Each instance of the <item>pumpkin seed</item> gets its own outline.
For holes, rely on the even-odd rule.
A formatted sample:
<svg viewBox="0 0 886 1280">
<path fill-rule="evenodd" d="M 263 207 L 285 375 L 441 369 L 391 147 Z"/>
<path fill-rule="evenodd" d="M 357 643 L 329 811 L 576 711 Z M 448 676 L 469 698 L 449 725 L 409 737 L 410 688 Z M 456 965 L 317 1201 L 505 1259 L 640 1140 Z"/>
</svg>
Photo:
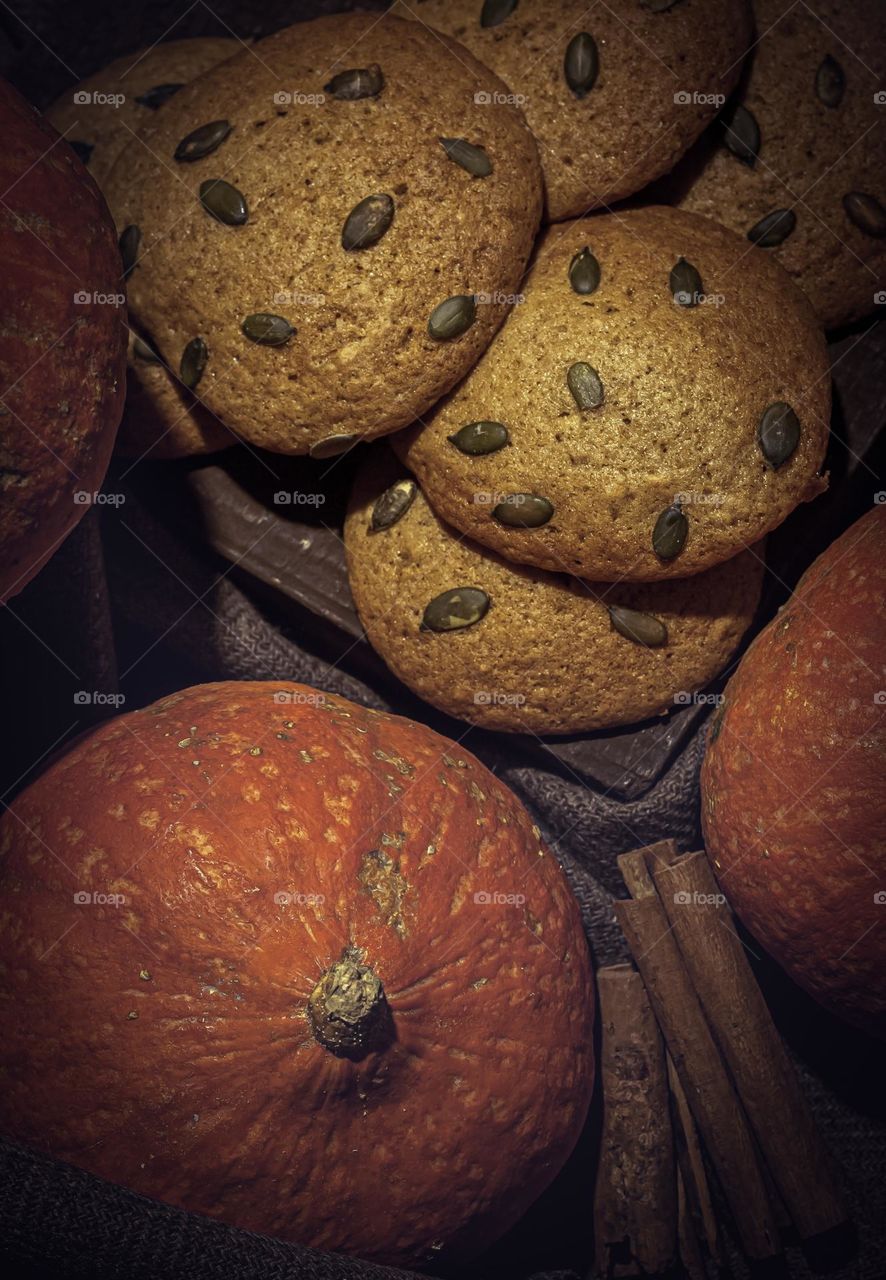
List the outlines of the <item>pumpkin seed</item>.
<svg viewBox="0 0 886 1280">
<path fill-rule="evenodd" d="M 726 146 L 737 158 L 752 168 L 759 154 L 761 138 L 758 122 L 752 112 L 741 104 L 737 104 L 728 116 L 723 119 L 725 129 L 724 140 Z"/>
<path fill-rule="evenodd" d="M 456 295 L 442 301 L 432 312 L 428 322 L 428 330 L 431 337 L 441 341 L 451 340 L 458 337 L 470 328 L 476 317 L 476 302 L 473 295 Z"/>
<path fill-rule="evenodd" d="M 688 521 L 679 503 L 674 503 L 659 514 L 653 530 L 652 539 L 653 550 L 660 559 L 671 560 L 679 554 L 685 543 L 688 532 Z"/>
<path fill-rule="evenodd" d="M 781 467 L 795 451 L 800 439 L 801 429 L 799 419 L 791 406 L 784 402 L 776 402 L 767 407 L 759 421 L 757 435 L 760 448 L 767 463 L 775 470 Z"/>
<path fill-rule="evenodd" d="M 137 225 L 131 224 L 124 228 L 119 238 L 119 246 L 123 267 L 123 276 L 126 280 L 137 264 L 141 233 Z"/>
<path fill-rule="evenodd" d="M 553 504 L 545 497 L 529 493 L 515 493 L 509 495 L 493 509 L 492 516 L 499 523 L 505 526 L 520 528 L 535 528 L 546 524 L 554 514 Z"/>
<path fill-rule="evenodd" d="M 191 162 L 204 158 L 216 150 L 232 132 L 232 127 L 228 120 L 218 120 L 199 127 L 179 142 L 174 153 L 174 158 L 180 162 Z"/>
<path fill-rule="evenodd" d="M 844 96 L 846 85 L 845 74 L 840 64 L 831 55 L 827 55 L 818 68 L 815 80 L 815 87 L 816 95 L 823 104 L 830 108 L 835 108 L 839 106 Z"/>
<path fill-rule="evenodd" d="M 160 358 L 150 345 L 140 337 L 135 336 L 133 343 L 133 355 L 138 358 L 146 362 L 153 363 L 160 363 Z"/>
<path fill-rule="evenodd" d="M 476 624 L 485 616 L 491 603 L 488 595 L 481 589 L 473 587 L 460 587 L 443 592 L 430 601 L 424 611 L 419 629 L 444 632 L 461 629 Z"/>
<path fill-rule="evenodd" d="M 312 444 L 309 449 L 309 454 L 312 458 L 321 459 L 337 456 L 345 452 L 355 444 L 359 437 L 354 433 L 342 433 L 332 435 Z"/>
<path fill-rule="evenodd" d="M 596 43 L 588 32 L 580 32 L 569 42 L 564 61 L 564 73 L 568 87 L 579 98 L 583 98 L 590 90 L 596 81 L 599 71 L 599 57 Z"/>
<path fill-rule="evenodd" d="M 343 228 L 341 240 L 343 248 L 348 251 L 366 248 L 376 243 L 388 230 L 394 217 L 395 207 L 393 199 L 388 194 L 374 194 L 366 197 L 354 207 L 346 220 Z"/>
<path fill-rule="evenodd" d="M 68 144 L 74 151 L 84 165 L 88 165 L 94 148 L 94 144 L 90 144 L 79 140 L 69 139 Z"/>
<path fill-rule="evenodd" d="M 413 502 L 417 492 L 416 482 L 410 478 L 404 478 L 394 483 L 379 496 L 374 503 L 370 519 L 370 531 L 375 532 L 388 529 L 401 519 Z"/>
<path fill-rule="evenodd" d="M 578 362 L 570 366 L 567 372 L 567 385 L 579 409 L 584 411 L 597 408 L 603 403 L 604 395 L 603 385 L 598 373 L 593 367 L 584 362 Z"/>
<path fill-rule="evenodd" d="M 861 230 L 872 237 L 881 238 L 886 236 L 886 210 L 878 200 L 869 194 L 861 192 L 851 192 L 843 197 L 844 208 L 851 221 Z"/>
<path fill-rule="evenodd" d="M 463 453 L 470 456 L 479 456 L 494 453 L 509 443 L 509 432 L 501 422 L 483 420 L 468 423 L 447 439 Z"/>
<path fill-rule="evenodd" d="M 336 74 L 324 87 L 324 91 L 339 100 L 351 101 L 378 96 L 384 85 L 384 79 L 379 64 L 373 64 L 364 69 L 350 69 Z"/>
<path fill-rule="evenodd" d="M 759 247 L 764 248 L 776 247 L 783 243 L 793 231 L 796 225 L 796 216 L 791 209 L 781 209 L 773 211 L 765 216 L 748 231 L 747 238 Z"/>
<path fill-rule="evenodd" d="M 700 274 L 695 266 L 681 256 L 671 270 L 669 278 L 669 286 L 675 302 L 680 306 L 693 307 L 697 305 L 704 295 L 703 283 Z"/>
<path fill-rule="evenodd" d="M 142 95 L 136 96 L 135 101 L 139 104 L 153 110 L 157 109 L 183 87 L 183 83 L 167 83 L 155 86 Z"/>
<path fill-rule="evenodd" d="M 591 295 L 599 285 L 601 277 L 601 268 L 598 260 L 586 244 L 571 260 L 568 274 L 570 284 L 574 292 L 580 295 Z"/>
<path fill-rule="evenodd" d="M 192 390 L 196 388 L 203 374 L 208 358 L 208 350 L 205 342 L 202 337 L 195 337 L 185 346 L 180 363 L 180 379 L 185 386 Z"/>
<path fill-rule="evenodd" d="M 609 614 L 613 628 L 626 639 L 646 647 L 659 647 L 667 643 L 668 635 L 666 625 L 652 615 L 621 606 L 609 606 Z"/>
<path fill-rule="evenodd" d="M 517 6 L 517 0 L 484 0 L 480 17 L 480 25 L 484 28 L 491 28 L 500 25 L 513 13 Z"/>
<path fill-rule="evenodd" d="M 248 209 L 245 198 L 239 190 L 222 179 L 212 179 L 202 182 L 199 189 L 199 198 L 206 212 L 225 225 L 236 226 L 244 225 L 248 220 Z"/>
<path fill-rule="evenodd" d="M 492 162 L 483 147 L 473 144 L 462 138 L 451 138 L 439 137 L 438 140 L 451 160 L 460 166 L 473 176 L 482 178 L 490 175 L 492 171 Z"/>
<path fill-rule="evenodd" d="M 246 316 L 241 325 L 241 329 L 245 336 L 253 342 L 261 345 L 278 346 L 285 344 L 297 331 L 286 319 L 280 316 L 268 313 L 254 313 Z"/>
</svg>

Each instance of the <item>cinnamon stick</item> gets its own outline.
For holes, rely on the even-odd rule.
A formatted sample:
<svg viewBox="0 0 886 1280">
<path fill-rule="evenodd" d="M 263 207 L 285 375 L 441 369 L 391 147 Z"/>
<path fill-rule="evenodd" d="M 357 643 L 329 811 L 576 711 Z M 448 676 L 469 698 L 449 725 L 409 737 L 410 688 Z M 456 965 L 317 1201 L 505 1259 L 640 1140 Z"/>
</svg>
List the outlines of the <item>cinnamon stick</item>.
<svg viewBox="0 0 886 1280">
<path fill-rule="evenodd" d="M 621 855 L 617 860 L 622 877 L 632 897 L 636 898 L 657 896 L 657 891 L 651 876 L 651 867 L 660 863 L 668 867 L 679 855 L 674 839 L 666 839 Z"/>
<path fill-rule="evenodd" d="M 678 1168 L 677 1178 L 678 1194 L 678 1247 L 680 1260 L 688 1280 L 707 1280 L 707 1272 L 697 1234 L 695 1221 L 689 1203 L 682 1171 Z"/>
<path fill-rule="evenodd" d="M 686 969 L 671 926 L 646 867 L 643 849 L 617 859 L 625 880 L 638 895 L 632 901 L 616 901 L 615 912 L 644 981 L 651 1004 L 672 1057 L 693 1114 L 731 1210 L 746 1254 L 753 1259 L 771 1258 L 780 1252 L 778 1234 L 757 1160 L 751 1131 Z"/>
<path fill-rule="evenodd" d="M 786 1050 L 750 966 L 731 914 L 703 851 L 668 859 L 650 859 L 649 867 L 690 976 L 716 1040 L 727 1063 L 774 1182 L 801 1237 L 808 1238 L 845 1223 L 847 1214 L 832 1174 L 829 1161 Z"/>
<path fill-rule="evenodd" d="M 667 1057 L 668 1077 L 672 1102 L 674 1139 L 680 1176 L 686 1201 L 686 1211 L 694 1219 L 694 1234 L 703 1241 L 712 1260 L 719 1265 L 722 1261 L 721 1243 L 712 1199 L 697 1129 L 682 1085 L 669 1053 Z"/>
<path fill-rule="evenodd" d="M 631 965 L 622 964 L 600 969 L 597 976 L 601 1022 L 600 1066 L 603 1092 L 603 1114 L 600 1159 L 594 1197 L 594 1213 L 597 1275 L 609 1278 L 658 1275 L 669 1269 L 675 1260 L 677 1215 L 674 1146 L 670 1119 L 664 1045 L 639 973 Z"/>
</svg>

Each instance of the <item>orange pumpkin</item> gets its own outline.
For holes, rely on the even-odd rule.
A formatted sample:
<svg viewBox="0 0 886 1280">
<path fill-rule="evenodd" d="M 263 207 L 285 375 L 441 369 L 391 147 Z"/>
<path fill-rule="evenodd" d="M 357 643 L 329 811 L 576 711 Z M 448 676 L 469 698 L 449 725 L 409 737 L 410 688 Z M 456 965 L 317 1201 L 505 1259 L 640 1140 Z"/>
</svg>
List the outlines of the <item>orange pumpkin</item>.
<svg viewBox="0 0 886 1280">
<path fill-rule="evenodd" d="M 727 687 L 724 705 L 714 724 L 702 772 L 703 823 L 707 847 L 725 895 L 751 932 L 799 984 L 833 1012 L 886 1039 L 886 795 L 886 552 L 886 505 L 875 506 L 830 546 L 805 573 L 788 603 L 751 645 Z"/>
<path fill-rule="evenodd" d="M 114 226 L 103 197 L 82 163 L 56 132 L 12 87 L 0 80 L 0 261 L 3 265 L 3 320 L 0 326 L 0 477 L 3 486 L 0 507 L 0 602 L 23 590 L 87 511 L 103 481 L 123 407 L 127 329 L 122 265 Z"/>
<path fill-rule="evenodd" d="M 509 1227 L 556 1174 L 579 1137 L 592 1089 L 592 985 L 586 940 L 565 878 L 518 800 L 470 754 L 423 726 L 296 685 L 231 682 L 189 689 L 109 722 L 79 742 L 15 802 L 0 824 L 4 899 L 0 945 L 5 994 L 0 1121 L 11 1136 L 149 1195 L 259 1232 L 401 1265 L 473 1255 Z"/>
</svg>

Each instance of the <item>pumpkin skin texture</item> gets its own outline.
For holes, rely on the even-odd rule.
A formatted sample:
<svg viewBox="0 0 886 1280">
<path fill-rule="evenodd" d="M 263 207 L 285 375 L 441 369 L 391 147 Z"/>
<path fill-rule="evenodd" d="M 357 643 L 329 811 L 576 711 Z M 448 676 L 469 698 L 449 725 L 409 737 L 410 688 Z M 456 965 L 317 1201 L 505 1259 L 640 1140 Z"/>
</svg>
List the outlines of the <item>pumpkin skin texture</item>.
<svg viewBox="0 0 886 1280">
<path fill-rule="evenodd" d="M 104 725 L 77 744 L 16 800 L 0 824 L 4 901 L 0 944 L 5 990 L 0 1124 L 13 1137 L 150 1196 L 267 1234 L 403 1266 L 474 1255 L 508 1228 L 561 1169 L 583 1126 L 593 1082 L 593 991 L 587 944 L 566 878 L 518 800 L 470 754 L 423 726 L 295 684 L 230 682 L 192 688 Z M 371 995 L 380 981 L 386 1000 L 358 1024 L 334 1002 Z M 334 1053 L 316 1038 L 325 1017 L 342 1044 Z M 123 895 L 122 903 L 74 902 L 75 894 Z M 520 895 L 524 902 L 489 901 L 496 894 Z"/>
<path fill-rule="evenodd" d="M 121 262 L 115 229 L 103 197 L 83 165 L 50 125 L 5 82 L 0 81 L 0 193 L 0 260 L 3 264 L 3 317 L 0 338 L 0 601 L 5 601 L 26 586 L 84 514 L 103 480 L 121 415 L 125 390 L 126 312 Z"/>
<path fill-rule="evenodd" d="M 706 845 L 723 890 L 742 921 L 792 978 L 830 1010 L 880 1037 L 886 1037 L 886 846 L 882 837 L 886 814 L 886 557 L 886 506 L 874 506 L 811 565 L 787 604 L 752 644 L 726 688 L 725 702 L 714 723 L 702 770 L 702 810 Z"/>
</svg>

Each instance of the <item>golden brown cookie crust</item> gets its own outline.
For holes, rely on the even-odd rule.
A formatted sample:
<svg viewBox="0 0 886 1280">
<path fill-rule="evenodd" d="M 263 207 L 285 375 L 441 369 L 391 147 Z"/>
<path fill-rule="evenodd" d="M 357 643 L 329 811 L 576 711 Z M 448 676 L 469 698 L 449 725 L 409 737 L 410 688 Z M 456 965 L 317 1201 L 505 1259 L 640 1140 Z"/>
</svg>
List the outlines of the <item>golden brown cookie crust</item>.
<svg viewBox="0 0 886 1280">
<path fill-rule="evenodd" d="M 842 200 L 851 191 L 871 194 L 886 211 L 886 99 L 876 99 L 886 89 L 886 7 L 878 0 L 814 0 L 795 6 L 788 0 L 754 0 L 760 40 L 735 100 L 751 111 L 761 135 L 758 159 L 753 165 L 742 162 L 722 144 L 722 127 L 713 126 L 661 187 L 659 195 L 685 208 L 715 219 L 744 235 L 772 210 L 791 209 L 796 219 L 795 227 L 781 244 L 761 251 L 774 255 L 809 297 L 823 326 L 832 329 L 865 316 L 876 307 L 878 293 L 886 302 L 886 221 L 881 235 L 870 235 L 852 221 Z M 833 105 L 827 105 L 816 92 L 816 77 L 826 58 L 835 60 L 845 88 L 824 90 Z"/>
<path fill-rule="evenodd" d="M 677 0 L 668 11 L 656 12 L 641 0 L 614 0 L 590 6 L 583 0 L 519 0 L 511 15 L 494 27 L 481 26 L 482 0 L 411 0 L 393 8 L 454 37 L 502 78 L 516 97 L 539 144 L 546 189 L 546 218 L 552 222 L 572 218 L 630 195 L 670 169 L 715 115 L 738 80 L 742 60 L 751 41 L 750 5 L 742 0 Z M 566 83 L 564 61 L 570 41 L 585 31 L 597 45 L 599 69 L 594 85 L 579 98 Z"/>
<path fill-rule="evenodd" d="M 170 459 L 216 452 L 236 444 L 236 437 L 205 408 L 158 359 L 145 358 L 150 346 L 130 332 L 127 360 L 127 391 L 123 418 L 116 440 L 115 453 L 132 458 Z"/>
<path fill-rule="evenodd" d="M 388 529 L 369 531 L 374 501 L 404 472 L 385 445 L 377 446 L 357 479 L 344 531 L 351 589 L 370 642 L 407 687 L 441 710 L 487 728 L 544 735 L 580 732 L 637 722 L 684 704 L 725 667 L 755 614 L 764 570 L 762 544 L 692 579 L 648 584 L 612 584 L 584 582 L 511 563 L 457 533 L 435 516 L 420 490 L 404 515 Z M 456 632 L 437 633 L 420 628 L 425 607 L 439 592 L 470 585 L 486 592 L 492 602 L 483 620 Z M 653 649 L 636 643 L 613 629 L 609 605 L 648 613 L 666 626 L 667 644 Z"/>
<path fill-rule="evenodd" d="M 818 474 L 824 457 L 830 410 L 830 375 L 825 341 L 807 301 L 778 264 L 715 222 L 665 207 L 604 214 L 547 230 L 523 288 L 525 297 L 474 371 L 419 425 L 394 438 L 394 447 L 420 481 L 436 512 L 457 528 L 512 560 L 604 581 L 684 578 L 730 558 L 774 529 L 798 503 L 815 496 L 826 484 Z M 778 403 L 790 404 L 800 422 L 799 445 L 778 470 L 767 464 L 756 435 L 764 410 Z M 510 494 L 540 495 L 554 505 L 554 517 L 538 528 L 506 528 L 493 515 L 496 505 Z M 505 424 L 511 441 L 497 452 L 478 457 L 465 455 L 447 439 L 466 424 L 485 419 Z M 658 517 L 679 498 L 689 527 L 683 550 L 669 560 L 655 553 L 652 536 Z M 598 408 L 580 410 L 566 381 L 573 363 L 590 363 L 602 380 L 604 399 Z M 704 300 L 692 307 L 675 304 L 669 274 L 682 256 L 700 272 Z M 588 245 L 600 264 L 601 282 L 593 294 L 579 296 L 569 284 L 570 263 Z"/>
<path fill-rule="evenodd" d="M 140 227 L 142 257 L 129 279 L 130 307 L 174 369 L 189 342 L 201 337 L 209 350 L 198 392 L 211 410 L 252 443 L 287 453 L 303 453 L 332 437 L 371 437 L 402 427 L 424 412 L 470 368 L 502 322 L 525 266 L 541 212 L 541 180 L 535 143 L 516 108 L 478 113 L 473 93 L 503 90 L 500 82 L 465 51 L 446 57 L 439 37 L 416 24 L 372 13 L 325 18 L 282 31 L 179 92 L 143 133 L 144 150 L 115 167 L 110 179 L 110 201 L 120 224 Z M 394 201 L 393 222 L 370 248 L 343 249 L 343 225 L 358 202 L 377 193 Z M 452 340 L 435 340 L 428 332 L 429 317 L 440 302 L 457 295 L 481 296 L 474 323 Z M 241 192 L 249 208 L 246 225 L 224 225 L 206 212 L 197 198 L 201 183 L 221 179 Z M 217 120 L 229 120 L 233 131 L 209 156 L 183 164 L 172 159 L 180 141 L 195 129 Z M 379 64 L 385 84 L 378 95 L 343 101 L 326 87 L 339 72 Z M 273 347 L 250 341 L 240 329 L 245 318 L 256 313 L 275 313 L 298 330 L 284 345 Z M 485 149 L 493 167 L 489 177 L 475 177 L 449 157 L 439 137 L 464 137 Z M 437 73 L 445 55 L 446 77 Z"/>
<path fill-rule="evenodd" d="M 85 164 L 102 190 L 114 163 L 142 126 L 151 120 L 155 108 L 136 101 L 158 87 L 185 84 L 242 49 L 243 43 L 235 39 L 207 37 L 163 42 L 117 59 L 64 93 L 46 111 L 46 116 L 69 143 L 76 142 L 92 149 Z M 123 100 L 113 105 L 110 98 Z"/>
<path fill-rule="evenodd" d="M 163 42 L 120 58 L 65 93 L 46 112 L 47 117 L 69 142 L 79 143 L 91 149 L 84 161 L 97 184 L 102 187 L 117 159 L 131 145 L 137 151 L 136 134 L 173 95 L 160 90 L 186 84 L 245 47 L 240 40 L 209 37 Z M 216 451 L 233 443 L 235 438 L 182 387 L 161 362 L 150 363 L 133 356 L 133 341 L 130 337 L 127 361 L 127 393 L 125 410 L 115 445 L 115 453 L 132 457 L 173 458 Z"/>
</svg>

